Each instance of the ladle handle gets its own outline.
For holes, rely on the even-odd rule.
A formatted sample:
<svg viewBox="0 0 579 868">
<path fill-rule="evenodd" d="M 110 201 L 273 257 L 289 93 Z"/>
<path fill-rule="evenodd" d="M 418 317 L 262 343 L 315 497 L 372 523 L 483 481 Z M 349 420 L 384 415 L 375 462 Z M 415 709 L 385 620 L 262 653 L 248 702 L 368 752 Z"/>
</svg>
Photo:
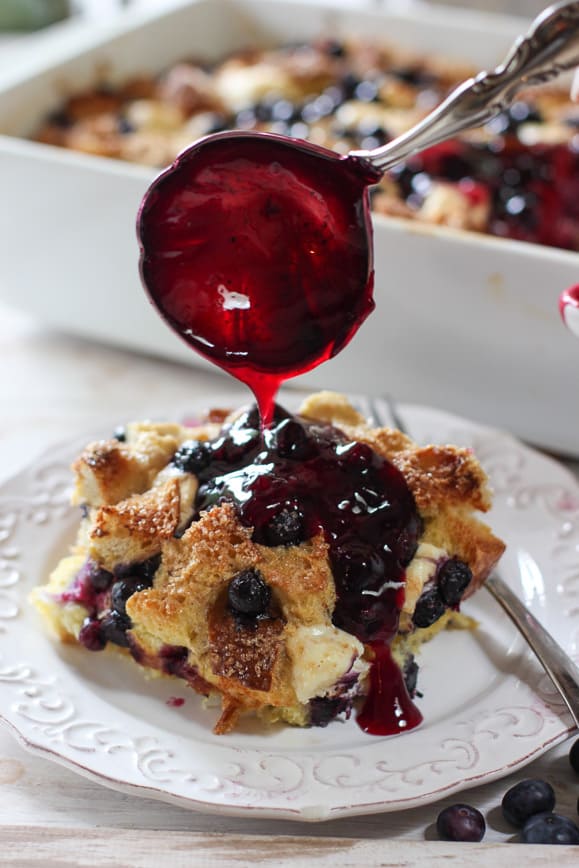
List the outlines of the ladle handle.
<svg viewBox="0 0 579 868">
<path fill-rule="evenodd" d="M 559 2 L 547 8 L 535 20 L 526 35 L 517 39 L 503 63 L 491 72 L 482 72 L 458 86 L 434 111 L 408 131 L 382 147 L 367 151 L 355 151 L 350 155 L 368 162 L 375 168 L 383 172 L 410 155 L 449 138 L 463 130 L 483 124 L 509 105 L 521 88 L 543 83 L 579 65 L 579 0 L 571 2 Z"/>
</svg>

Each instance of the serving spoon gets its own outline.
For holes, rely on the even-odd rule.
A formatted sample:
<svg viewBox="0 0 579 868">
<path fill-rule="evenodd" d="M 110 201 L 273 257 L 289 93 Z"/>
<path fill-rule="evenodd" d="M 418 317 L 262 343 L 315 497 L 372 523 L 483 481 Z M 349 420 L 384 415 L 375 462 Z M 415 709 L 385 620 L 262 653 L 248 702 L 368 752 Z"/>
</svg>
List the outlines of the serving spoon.
<svg viewBox="0 0 579 868">
<path fill-rule="evenodd" d="M 512 101 L 519 89 L 545 82 L 579 64 L 579 0 L 555 3 L 536 18 L 526 35 L 517 39 L 501 66 L 463 82 L 443 103 L 416 126 L 384 146 L 371 150 L 356 150 L 345 156 L 303 141 L 267 133 L 235 131 L 210 135 L 187 148 L 153 183 L 143 200 L 138 220 L 142 278 L 150 299 L 166 321 L 192 348 L 251 387 L 267 422 L 276 390 L 285 379 L 305 372 L 342 350 L 374 307 L 372 232 L 368 190 L 392 166 L 411 155 L 471 127 L 485 123 Z"/>
<path fill-rule="evenodd" d="M 440 105 L 410 130 L 383 146 L 369 151 L 354 151 L 351 155 L 370 162 L 374 168 L 385 171 L 407 157 L 449 138 L 466 129 L 484 124 L 510 105 L 520 88 L 542 84 L 579 65 L 579 2 L 566 0 L 549 6 L 534 20 L 526 35 L 517 38 L 503 62 L 491 72 L 484 71 L 460 84 Z"/>
</svg>

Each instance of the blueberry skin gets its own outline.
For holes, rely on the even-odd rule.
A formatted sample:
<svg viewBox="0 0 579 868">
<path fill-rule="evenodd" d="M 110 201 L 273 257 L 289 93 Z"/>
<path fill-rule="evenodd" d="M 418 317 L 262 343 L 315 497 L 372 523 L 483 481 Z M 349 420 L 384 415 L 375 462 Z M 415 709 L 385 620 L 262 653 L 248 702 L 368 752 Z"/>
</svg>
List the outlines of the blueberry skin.
<svg viewBox="0 0 579 868">
<path fill-rule="evenodd" d="M 531 844 L 540 844 L 575 845 L 579 844 L 579 827 L 569 819 L 560 815 L 548 812 L 544 812 L 530 817 L 523 827 L 520 838 L 522 843 Z"/>
<path fill-rule="evenodd" d="M 569 753 L 569 760 L 571 767 L 576 774 L 579 775 L 579 739 L 577 739 L 572 746 Z"/>
<path fill-rule="evenodd" d="M 439 837 L 443 840 L 466 842 L 480 842 L 484 836 L 486 829 L 485 821 L 481 813 L 476 809 L 464 803 L 458 803 L 444 809 L 438 816 L 436 825 Z"/>
<path fill-rule="evenodd" d="M 438 588 L 434 587 L 428 589 L 422 594 L 417 603 L 413 617 L 413 622 L 416 627 L 421 628 L 426 628 L 432 625 L 444 614 L 446 607 L 444 602 L 439 592 Z"/>
<path fill-rule="evenodd" d="M 264 530 L 264 541 L 266 545 L 274 547 L 281 546 L 293 546 L 298 545 L 307 538 L 304 523 L 304 516 L 300 510 L 284 508 L 268 523 Z"/>
<path fill-rule="evenodd" d="M 100 651 L 104 649 L 106 645 L 106 639 L 102 633 L 101 624 L 99 620 L 88 617 L 84 622 L 79 633 L 78 642 L 88 650 L 93 651 Z"/>
<path fill-rule="evenodd" d="M 265 614 L 271 598 L 271 589 L 265 582 L 260 572 L 252 567 L 238 573 L 230 582 L 228 588 L 228 602 L 230 610 L 239 615 L 254 617 Z"/>
<path fill-rule="evenodd" d="M 555 792 L 548 782 L 536 779 L 528 779 L 520 782 L 509 789 L 502 800 L 502 809 L 504 817 L 508 822 L 517 827 L 522 827 L 530 817 L 540 813 L 551 812 L 555 805 Z"/>
<path fill-rule="evenodd" d="M 469 566 L 465 563 L 457 558 L 451 558 L 442 565 L 439 571 L 438 582 L 440 593 L 445 603 L 449 606 L 457 606 L 460 602 L 465 590 L 472 580 L 472 572 Z"/>
<path fill-rule="evenodd" d="M 88 577 L 90 584 L 95 592 L 99 593 L 108 590 L 111 586 L 114 580 L 114 575 L 100 567 L 96 562 L 89 560 L 87 563 Z"/>
<path fill-rule="evenodd" d="M 211 448 L 208 443 L 196 441 L 185 441 L 174 455 L 170 463 L 179 470 L 197 475 L 208 466 L 212 458 Z"/>
<path fill-rule="evenodd" d="M 112 585 L 111 598 L 111 608 L 120 615 L 126 616 L 126 601 L 136 592 L 146 589 L 149 585 L 138 576 L 134 576 L 119 580 Z"/>
<path fill-rule="evenodd" d="M 110 642 L 121 647 L 128 647 L 129 643 L 127 635 L 127 630 L 131 629 L 131 622 L 128 616 L 120 614 L 113 610 L 103 617 L 100 623 L 102 636 L 106 642 Z"/>
</svg>

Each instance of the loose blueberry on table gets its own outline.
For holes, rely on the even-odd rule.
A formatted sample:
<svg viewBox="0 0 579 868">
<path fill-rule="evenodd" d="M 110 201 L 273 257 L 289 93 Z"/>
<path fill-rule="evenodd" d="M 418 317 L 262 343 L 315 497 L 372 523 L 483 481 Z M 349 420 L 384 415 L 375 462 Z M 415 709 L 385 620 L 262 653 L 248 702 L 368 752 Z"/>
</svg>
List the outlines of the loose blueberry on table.
<svg viewBox="0 0 579 868">
<path fill-rule="evenodd" d="M 502 801 L 502 809 L 505 819 L 514 826 L 522 827 L 531 816 L 544 812 L 551 812 L 555 805 L 555 792 L 549 783 L 543 780 L 529 779 L 518 783 L 508 790 Z"/>
<path fill-rule="evenodd" d="M 521 833 L 521 842 L 529 844 L 579 845 L 579 828 L 574 822 L 563 816 L 554 813 L 544 812 L 532 816 L 526 821 Z"/>
<path fill-rule="evenodd" d="M 438 816 L 436 825 L 439 837 L 444 840 L 462 842 L 478 842 L 483 839 L 486 829 L 486 824 L 483 816 L 477 809 L 462 802 L 445 808 Z"/>
</svg>

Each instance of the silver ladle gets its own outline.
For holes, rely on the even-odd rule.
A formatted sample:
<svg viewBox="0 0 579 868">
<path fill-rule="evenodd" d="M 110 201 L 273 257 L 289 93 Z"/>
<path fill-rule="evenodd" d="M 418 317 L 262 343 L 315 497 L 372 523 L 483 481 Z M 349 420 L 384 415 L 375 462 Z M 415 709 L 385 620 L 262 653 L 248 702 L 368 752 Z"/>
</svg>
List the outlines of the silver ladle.
<svg viewBox="0 0 579 868">
<path fill-rule="evenodd" d="M 412 128 L 385 145 L 375 149 L 354 151 L 349 155 L 370 163 L 375 169 L 384 172 L 409 156 L 452 137 L 463 130 L 482 125 L 511 104 L 518 91 L 529 86 L 542 84 L 579 65 L 579 1 L 554 3 L 543 11 L 533 22 L 527 34 L 517 39 L 503 62 L 491 72 L 483 71 L 459 85 L 437 108 Z"/>
</svg>

